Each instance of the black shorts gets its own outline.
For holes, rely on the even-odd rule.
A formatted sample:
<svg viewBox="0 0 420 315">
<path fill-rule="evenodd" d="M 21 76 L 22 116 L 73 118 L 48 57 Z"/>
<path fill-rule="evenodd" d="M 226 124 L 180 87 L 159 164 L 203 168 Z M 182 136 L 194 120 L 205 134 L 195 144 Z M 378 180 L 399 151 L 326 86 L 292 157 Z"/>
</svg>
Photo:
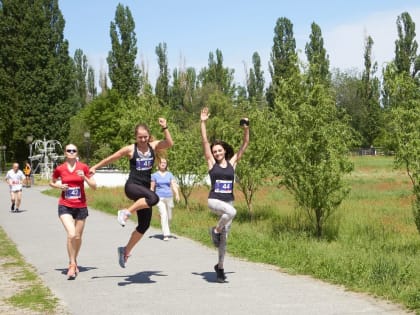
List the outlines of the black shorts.
<svg viewBox="0 0 420 315">
<path fill-rule="evenodd" d="M 59 205 L 58 208 L 58 213 L 59 217 L 64 214 L 70 214 L 73 218 L 75 220 L 82 220 L 86 219 L 89 214 L 88 215 L 88 211 L 87 207 L 81 208 L 73 208 L 62 205 Z"/>
</svg>

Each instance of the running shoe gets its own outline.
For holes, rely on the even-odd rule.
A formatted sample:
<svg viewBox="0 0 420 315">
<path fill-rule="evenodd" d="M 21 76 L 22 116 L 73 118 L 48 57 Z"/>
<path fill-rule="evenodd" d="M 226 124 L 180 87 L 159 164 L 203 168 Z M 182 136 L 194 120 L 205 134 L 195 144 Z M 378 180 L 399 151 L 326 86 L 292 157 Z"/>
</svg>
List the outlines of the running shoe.
<svg viewBox="0 0 420 315">
<path fill-rule="evenodd" d="M 77 275 L 76 270 L 77 266 L 74 264 L 70 264 L 68 270 L 67 275 L 67 279 L 70 280 L 75 280 Z"/>
<path fill-rule="evenodd" d="M 169 237 L 168 236 L 164 236 L 163 240 L 165 241 L 169 241 Z"/>
<path fill-rule="evenodd" d="M 220 241 L 220 233 L 216 233 L 215 231 L 215 227 L 211 227 L 209 230 L 209 232 L 211 236 L 213 244 L 217 247 L 219 247 Z"/>
<path fill-rule="evenodd" d="M 15 203 L 12 203 L 11 208 L 11 212 L 14 212 L 15 210 Z"/>
<path fill-rule="evenodd" d="M 126 225 L 126 221 L 131 214 L 130 213 L 130 212 L 125 209 L 121 209 L 123 210 L 118 210 L 118 213 L 117 220 L 120 225 L 124 227 Z"/>
<path fill-rule="evenodd" d="M 123 268 L 125 268 L 125 265 L 127 261 L 128 256 L 126 255 L 125 251 L 125 247 L 118 247 L 118 251 L 119 265 Z"/>
</svg>

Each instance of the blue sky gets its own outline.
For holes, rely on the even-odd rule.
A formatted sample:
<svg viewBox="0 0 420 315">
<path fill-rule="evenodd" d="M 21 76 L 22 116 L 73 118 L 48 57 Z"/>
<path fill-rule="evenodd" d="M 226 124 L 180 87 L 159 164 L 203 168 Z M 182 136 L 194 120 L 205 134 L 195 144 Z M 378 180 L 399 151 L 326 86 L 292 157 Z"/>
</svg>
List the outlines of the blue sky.
<svg viewBox="0 0 420 315">
<path fill-rule="evenodd" d="M 165 42 L 167 47 L 169 66 L 171 73 L 174 68 L 193 67 L 199 70 L 207 65 L 209 53 L 220 49 L 223 54 L 225 67 L 235 68 L 235 81 L 244 86 L 245 70 L 252 66 L 252 54 L 257 51 L 261 58 L 264 72 L 268 78 L 268 65 L 277 18 L 285 17 L 291 20 L 301 58 L 305 61 L 304 48 L 309 38 L 311 22 L 317 23 L 321 28 L 331 67 L 338 67 L 343 70 L 352 69 L 363 70 L 364 37 L 369 34 L 374 40 L 373 57 L 381 67 L 383 63 L 392 60 L 394 53 L 394 43 L 397 37 L 396 24 L 397 16 L 405 11 L 409 12 L 416 25 L 417 40 L 420 44 L 420 0 L 355 0 L 351 1 L 339 0 L 296 0 L 292 1 L 276 0 L 262 0 L 258 1 L 242 0 L 215 0 L 211 1 L 187 0 L 170 1 L 128 0 L 123 1 L 105 0 L 63 0 L 58 3 L 66 22 L 64 35 L 70 44 L 70 52 L 72 57 L 76 48 L 82 49 L 91 64 L 98 73 L 100 68 L 107 71 L 106 57 L 111 48 L 109 32 L 110 22 L 114 20 L 115 12 L 118 2 L 129 7 L 135 21 L 138 51 L 138 63 L 144 63 L 149 73 L 149 77 L 153 86 L 158 73 L 158 68 L 155 49 L 158 44 Z"/>
</svg>

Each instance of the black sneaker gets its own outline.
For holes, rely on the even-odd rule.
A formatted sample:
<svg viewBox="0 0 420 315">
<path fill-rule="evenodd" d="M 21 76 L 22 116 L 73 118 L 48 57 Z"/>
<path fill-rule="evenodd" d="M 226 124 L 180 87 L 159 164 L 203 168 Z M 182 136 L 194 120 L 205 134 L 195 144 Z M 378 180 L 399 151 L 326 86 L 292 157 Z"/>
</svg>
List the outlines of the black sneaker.
<svg viewBox="0 0 420 315">
<path fill-rule="evenodd" d="M 224 273 L 224 269 L 220 269 L 218 266 L 218 265 L 217 263 L 214 267 L 215 273 L 216 271 L 217 278 L 217 282 L 222 283 L 224 283 L 226 281 L 226 277 Z"/>
<path fill-rule="evenodd" d="M 220 241 L 220 233 L 216 233 L 215 231 L 215 227 L 211 227 L 209 230 L 209 232 L 211 236 L 213 244 L 217 247 L 219 247 Z"/>
<path fill-rule="evenodd" d="M 18 207 L 17 209 L 16 207 L 15 212 L 18 213 L 19 211 Z"/>
<path fill-rule="evenodd" d="M 12 203 L 11 208 L 11 212 L 14 212 L 15 210 L 15 203 Z"/>
</svg>

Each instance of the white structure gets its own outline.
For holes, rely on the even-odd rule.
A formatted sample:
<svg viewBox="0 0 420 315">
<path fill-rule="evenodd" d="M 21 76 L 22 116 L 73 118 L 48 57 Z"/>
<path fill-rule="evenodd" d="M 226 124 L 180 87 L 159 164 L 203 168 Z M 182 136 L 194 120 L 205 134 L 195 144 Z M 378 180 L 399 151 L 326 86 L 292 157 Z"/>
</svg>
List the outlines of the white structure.
<svg viewBox="0 0 420 315">
<path fill-rule="evenodd" d="M 54 164 L 64 159 L 64 155 L 58 155 L 57 152 L 62 152 L 62 147 L 60 142 L 56 140 L 46 140 L 44 136 L 44 140 L 37 140 L 33 141 L 30 145 L 30 149 L 31 155 L 29 158 L 32 164 L 33 161 L 39 161 L 34 171 L 34 174 L 40 168 L 41 178 L 49 179 L 54 168 Z"/>
</svg>

